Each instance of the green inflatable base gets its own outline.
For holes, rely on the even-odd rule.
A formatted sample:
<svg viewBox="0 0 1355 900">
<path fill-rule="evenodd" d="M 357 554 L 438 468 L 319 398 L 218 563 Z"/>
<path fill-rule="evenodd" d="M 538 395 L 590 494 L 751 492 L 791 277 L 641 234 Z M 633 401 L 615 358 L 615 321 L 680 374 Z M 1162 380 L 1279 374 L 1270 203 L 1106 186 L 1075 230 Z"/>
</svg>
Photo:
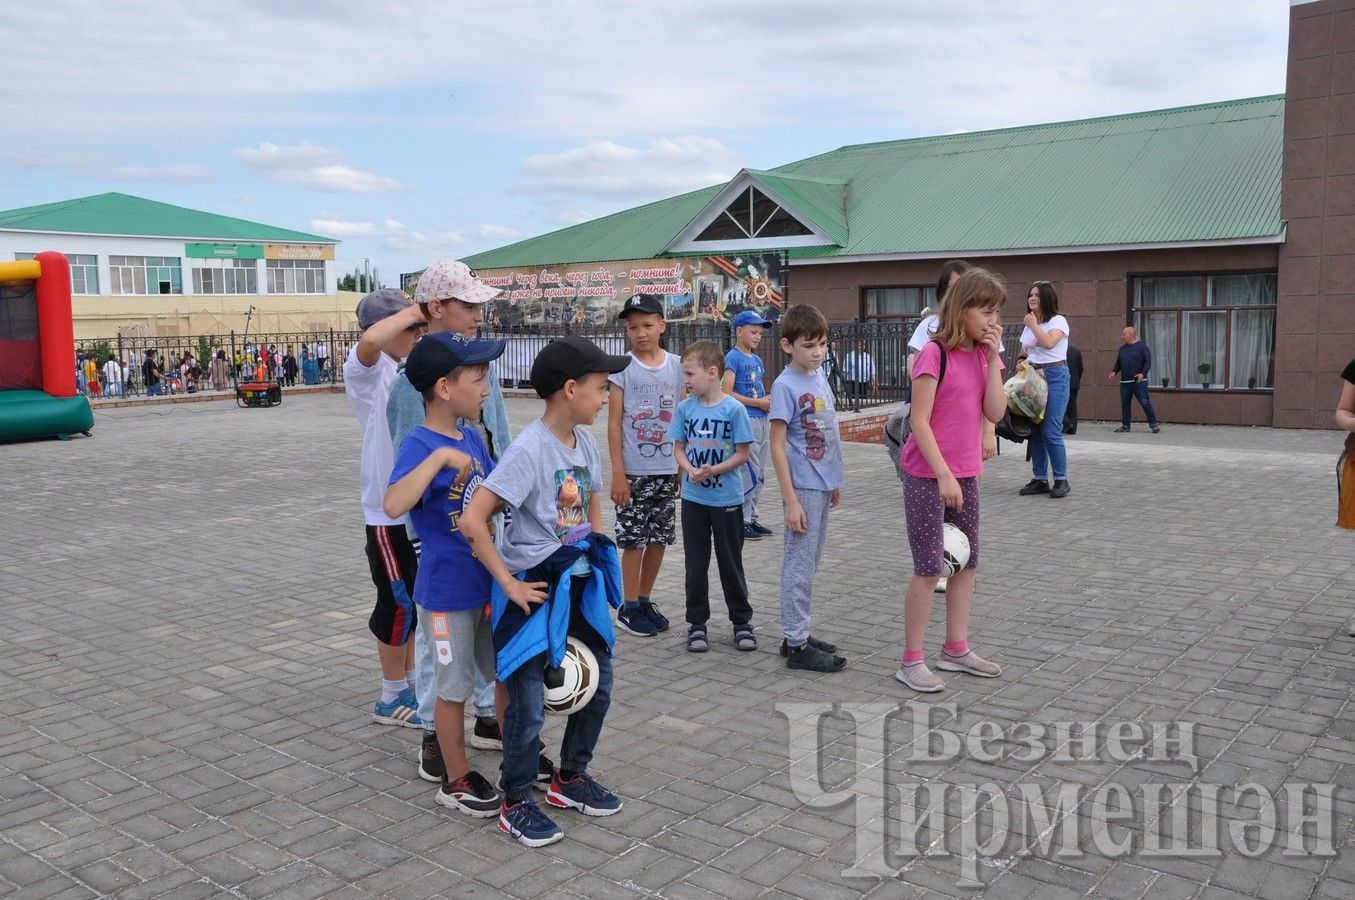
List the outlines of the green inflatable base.
<svg viewBox="0 0 1355 900">
<path fill-rule="evenodd" d="M 94 424 L 93 412 L 86 397 L 80 396 L 61 398 L 36 390 L 2 390 L 0 394 L 0 440 L 11 440 L 46 437 L 66 437 L 91 430 Z"/>
</svg>

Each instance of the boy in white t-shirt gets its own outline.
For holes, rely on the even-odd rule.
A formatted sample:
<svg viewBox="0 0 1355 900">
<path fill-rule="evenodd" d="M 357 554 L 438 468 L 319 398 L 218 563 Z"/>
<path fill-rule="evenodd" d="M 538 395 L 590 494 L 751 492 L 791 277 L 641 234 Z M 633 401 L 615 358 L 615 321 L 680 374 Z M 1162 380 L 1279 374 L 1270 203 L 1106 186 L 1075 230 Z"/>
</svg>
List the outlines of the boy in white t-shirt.
<svg viewBox="0 0 1355 900">
<path fill-rule="evenodd" d="M 394 452 L 385 410 L 400 360 L 407 356 L 427 325 L 421 310 L 398 290 L 382 289 L 364 296 L 357 308 L 357 320 L 364 334 L 343 365 L 345 391 L 350 405 L 364 431 L 360 475 L 362 505 L 366 529 L 366 554 L 378 597 L 368 625 L 377 640 L 382 673 L 382 692 L 374 708 L 373 719 L 380 724 L 421 728 L 414 683 L 414 644 L 410 641 L 417 619 L 412 595 L 418 561 L 401 519 L 386 515 L 383 504 L 394 462 Z"/>
</svg>

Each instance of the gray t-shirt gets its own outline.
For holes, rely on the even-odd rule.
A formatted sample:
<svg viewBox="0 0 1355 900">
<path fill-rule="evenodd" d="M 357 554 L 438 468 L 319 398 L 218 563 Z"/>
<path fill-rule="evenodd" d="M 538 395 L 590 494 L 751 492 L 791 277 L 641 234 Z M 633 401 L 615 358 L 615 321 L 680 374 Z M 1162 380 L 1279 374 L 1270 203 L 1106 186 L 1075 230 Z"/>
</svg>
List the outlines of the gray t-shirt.
<svg viewBox="0 0 1355 900">
<path fill-rule="evenodd" d="M 797 488 L 828 491 L 841 488 L 845 483 L 838 422 L 831 390 L 820 369 L 809 375 L 795 372 L 788 365 L 776 379 L 772 388 L 769 418 L 786 422 L 787 447 L 786 452 L 792 483 Z"/>
<path fill-rule="evenodd" d="M 622 389 L 622 459 L 626 475 L 672 475 L 677 473 L 677 465 L 672 452 L 674 443 L 667 435 L 680 395 L 683 379 L 680 357 L 666 351 L 664 361 L 655 368 L 641 363 L 631 352 L 632 362 L 626 369 L 609 377 L 610 381 Z"/>
<path fill-rule="evenodd" d="M 516 574 L 542 562 L 563 544 L 573 545 L 591 532 L 588 516 L 592 492 L 602 484 L 602 468 L 597 444 L 590 432 L 582 426 L 574 428 L 575 448 L 567 448 L 539 419 L 532 422 L 508 447 L 483 485 L 504 500 L 512 509 L 512 516 L 499 547 L 500 554 L 510 572 Z"/>
</svg>

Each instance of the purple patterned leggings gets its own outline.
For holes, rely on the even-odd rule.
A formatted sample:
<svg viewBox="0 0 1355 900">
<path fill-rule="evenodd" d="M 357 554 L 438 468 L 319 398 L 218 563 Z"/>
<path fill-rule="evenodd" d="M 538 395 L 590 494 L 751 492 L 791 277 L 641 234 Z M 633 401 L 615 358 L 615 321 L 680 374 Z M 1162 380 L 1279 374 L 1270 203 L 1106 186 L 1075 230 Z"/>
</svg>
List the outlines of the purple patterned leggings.
<svg viewBox="0 0 1355 900">
<path fill-rule="evenodd" d="M 963 507 L 958 511 L 945 506 L 941 498 L 937 480 L 904 473 L 904 493 L 907 533 L 914 564 L 914 575 L 936 578 L 944 574 L 943 555 L 943 524 L 950 521 L 964 532 L 970 542 L 970 557 L 966 568 L 976 568 L 979 556 L 979 503 L 978 477 L 957 478 L 963 497 Z"/>
</svg>

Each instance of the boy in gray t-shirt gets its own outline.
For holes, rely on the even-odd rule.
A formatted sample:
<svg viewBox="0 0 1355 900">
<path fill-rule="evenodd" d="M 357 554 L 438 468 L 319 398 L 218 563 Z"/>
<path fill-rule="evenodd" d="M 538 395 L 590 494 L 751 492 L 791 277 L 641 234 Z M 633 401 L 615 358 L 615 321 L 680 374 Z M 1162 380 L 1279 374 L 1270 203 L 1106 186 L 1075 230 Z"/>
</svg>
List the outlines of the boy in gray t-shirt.
<svg viewBox="0 0 1355 900">
<path fill-rule="evenodd" d="M 844 478 L 837 418 L 830 389 L 820 369 L 827 349 L 828 325 L 821 312 L 805 304 L 789 307 L 781 321 L 781 349 L 790 356 L 790 363 L 773 384 L 769 414 L 771 455 L 783 497 L 786 527 L 781 582 L 782 627 L 784 639 L 780 650 L 790 668 L 827 672 L 842 670 L 847 661 L 836 653 L 836 646 L 814 639 L 810 633 L 810 607 L 813 579 L 823 552 L 829 510 L 837 507 Z"/>
</svg>

